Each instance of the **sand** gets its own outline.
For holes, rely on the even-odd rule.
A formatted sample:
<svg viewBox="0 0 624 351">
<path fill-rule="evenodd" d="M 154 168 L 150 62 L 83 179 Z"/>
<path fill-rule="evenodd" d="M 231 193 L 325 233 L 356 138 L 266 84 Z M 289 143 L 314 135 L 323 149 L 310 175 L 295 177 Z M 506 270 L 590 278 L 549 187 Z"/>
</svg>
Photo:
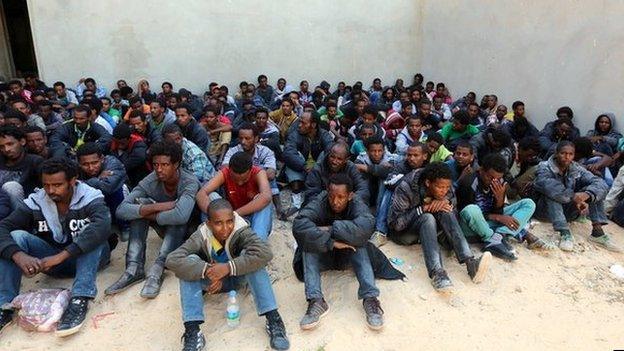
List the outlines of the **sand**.
<svg viewBox="0 0 624 351">
<path fill-rule="evenodd" d="M 405 261 L 399 268 L 408 276 L 408 281 L 378 281 L 385 315 L 385 328 L 380 332 L 370 331 L 366 326 L 361 302 L 357 300 L 357 281 L 350 271 L 334 271 L 323 274 L 323 290 L 332 310 L 316 330 L 303 332 L 299 329 L 298 322 L 305 310 L 304 286 L 296 278 L 291 268 L 292 240 L 290 223 L 275 221 L 270 241 L 276 256 L 269 266 L 275 279 L 274 287 L 291 341 L 291 350 L 501 350 L 610 350 L 624 347 L 623 319 L 624 309 L 624 282 L 617 280 L 608 270 L 612 264 L 624 264 L 624 255 L 612 253 L 596 247 L 586 240 L 591 225 L 575 223 L 571 226 L 577 242 L 574 253 L 564 253 L 557 250 L 548 255 L 531 252 L 521 245 L 515 244 L 520 259 L 512 264 L 495 258 L 486 280 L 476 286 L 449 252 L 443 262 L 454 284 L 454 293 L 442 295 L 434 291 L 427 276 L 420 246 L 402 247 L 389 243 L 381 248 L 390 257 L 400 258 Z M 183 331 L 177 280 L 171 272 L 167 272 L 160 296 L 152 301 L 139 298 L 140 284 L 116 296 L 105 297 L 102 291 L 120 276 L 124 268 L 125 242 L 113 252 L 112 264 L 98 275 L 99 295 L 89 310 L 88 320 L 78 334 L 61 340 L 52 334 L 26 332 L 13 324 L 0 337 L 0 350 L 181 350 L 180 338 Z M 208 343 L 207 350 L 269 350 L 268 340 L 264 328 L 264 319 L 256 316 L 251 295 L 243 293 L 241 325 L 235 329 L 227 328 L 224 317 L 225 295 L 206 298 L 205 311 L 207 322 L 201 326 Z M 47 286 L 71 286 L 71 280 L 60 280 L 40 276 L 23 281 L 23 290 Z M 551 225 L 539 223 L 532 232 L 552 240 L 556 240 Z M 624 245 L 624 229 L 612 224 L 605 228 L 619 245 Z M 151 234 L 149 242 L 150 263 L 160 242 L 156 235 Z M 96 323 L 94 317 L 108 313 Z"/>
</svg>

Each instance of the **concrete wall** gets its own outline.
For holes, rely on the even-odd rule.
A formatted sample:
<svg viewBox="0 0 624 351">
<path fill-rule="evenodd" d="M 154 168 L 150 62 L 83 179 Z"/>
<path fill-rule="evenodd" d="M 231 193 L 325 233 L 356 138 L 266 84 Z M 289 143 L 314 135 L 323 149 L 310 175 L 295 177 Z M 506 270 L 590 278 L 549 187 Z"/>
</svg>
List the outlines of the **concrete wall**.
<svg viewBox="0 0 624 351">
<path fill-rule="evenodd" d="M 548 120 L 553 119 L 557 108 L 568 104 L 575 111 L 575 122 L 584 131 L 592 126 L 598 114 L 605 111 L 614 112 L 620 121 L 624 111 L 624 98 L 621 87 L 624 77 L 624 21 L 620 18 L 624 10 L 624 1 L 583 1 L 547 0 L 538 2 L 530 1 L 446 1 L 427 1 L 423 8 L 424 27 L 423 25 L 422 69 L 425 75 L 448 83 L 454 97 L 463 96 L 468 90 L 474 90 L 480 98 L 483 94 L 494 93 L 509 107 L 516 98 L 525 102 L 528 116 L 540 127 Z"/>
<path fill-rule="evenodd" d="M 266 73 L 273 86 L 279 77 L 285 77 L 290 84 L 298 84 L 301 79 L 308 79 L 312 85 L 325 78 L 334 86 L 341 79 L 351 83 L 359 79 L 367 85 L 377 76 L 389 83 L 398 77 L 411 76 L 419 65 L 417 52 L 419 40 L 419 2 L 411 0 L 396 0 L 374 4 L 366 0 L 348 1 L 321 0 L 309 1 L 243 1 L 191 0 L 183 2 L 159 0 L 151 1 L 128 1 L 112 0 L 93 2 L 78 0 L 28 0 L 34 39 L 41 77 L 48 82 L 59 80 L 72 83 L 85 76 L 91 76 L 109 88 L 121 77 L 133 85 L 141 78 L 148 78 L 154 90 L 160 91 L 160 83 L 165 80 L 173 82 L 175 88 L 186 87 L 202 93 L 211 81 L 226 83 L 233 91 L 241 80 L 255 81 L 259 73 Z"/>
</svg>

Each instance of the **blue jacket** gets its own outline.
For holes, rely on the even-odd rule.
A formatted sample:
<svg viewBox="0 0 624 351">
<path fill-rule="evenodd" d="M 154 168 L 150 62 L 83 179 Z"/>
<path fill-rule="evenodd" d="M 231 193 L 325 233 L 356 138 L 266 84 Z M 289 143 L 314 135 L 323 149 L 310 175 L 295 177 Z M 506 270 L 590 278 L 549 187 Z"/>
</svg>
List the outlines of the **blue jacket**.
<svg viewBox="0 0 624 351">
<path fill-rule="evenodd" d="M 590 196 L 590 201 L 592 202 L 604 200 L 608 191 L 608 187 L 603 179 L 595 175 L 574 161 L 565 174 L 561 174 L 560 170 L 555 160 L 553 155 L 546 161 L 542 161 L 538 166 L 536 173 L 536 179 L 533 187 L 538 196 L 545 196 L 559 203 L 567 203 L 571 202 L 576 192 L 587 192 Z"/>
<path fill-rule="evenodd" d="M 181 126 L 176 120 L 176 123 L 182 131 L 184 137 L 199 147 L 206 155 L 210 147 L 210 139 L 206 130 L 195 120 L 191 119 L 189 123 L 185 127 Z"/>
</svg>

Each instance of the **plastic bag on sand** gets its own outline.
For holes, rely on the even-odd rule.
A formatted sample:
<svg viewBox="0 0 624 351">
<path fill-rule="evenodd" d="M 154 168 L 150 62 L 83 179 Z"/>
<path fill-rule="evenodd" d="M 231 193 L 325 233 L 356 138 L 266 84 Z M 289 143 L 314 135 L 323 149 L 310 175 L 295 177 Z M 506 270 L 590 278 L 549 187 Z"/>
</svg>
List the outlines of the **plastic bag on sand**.
<svg viewBox="0 0 624 351">
<path fill-rule="evenodd" d="M 66 289 L 41 289 L 39 290 L 23 293 L 14 298 L 10 305 L 13 308 L 19 310 L 18 315 L 18 324 L 27 331 L 32 331 L 49 332 L 55 330 L 57 325 L 63 314 L 70 300 L 70 291 Z"/>
</svg>

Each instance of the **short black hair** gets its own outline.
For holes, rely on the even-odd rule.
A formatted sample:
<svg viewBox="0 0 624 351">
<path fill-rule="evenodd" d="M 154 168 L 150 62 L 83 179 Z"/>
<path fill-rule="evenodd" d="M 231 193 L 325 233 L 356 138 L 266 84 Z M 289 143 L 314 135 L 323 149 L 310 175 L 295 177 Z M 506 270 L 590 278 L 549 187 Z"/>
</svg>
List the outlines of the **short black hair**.
<svg viewBox="0 0 624 351">
<path fill-rule="evenodd" d="M 210 215 L 216 211 L 226 209 L 232 211 L 233 211 L 233 207 L 230 202 L 225 199 L 221 198 L 217 198 L 219 199 L 211 200 L 207 208 L 208 219 L 210 219 Z"/>
<path fill-rule="evenodd" d="M 584 137 L 579 137 L 574 140 L 575 152 L 575 159 L 590 158 L 593 154 L 593 144 L 590 138 Z"/>
<path fill-rule="evenodd" d="M 518 107 L 521 106 L 525 106 L 524 102 L 520 101 L 517 101 L 513 102 L 512 106 L 512 110 L 514 110 Z"/>
<path fill-rule="evenodd" d="M 150 105 L 152 103 L 156 103 L 162 108 L 166 108 L 167 106 L 165 99 L 161 97 L 158 97 L 150 101 Z"/>
<path fill-rule="evenodd" d="M 427 141 L 432 141 L 436 142 L 441 145 L 445 144 L 444 143 L 444 139 L 442 135 L 440 133 L 434 132 L 427 136 Z"/>
<path fill-rule="evenodd" d="M 15 85 L 17 85 L 21 87 L 23 86 L 22 82 L 19 80 L 11 80 L 10 82 L 9 80 L 8 86 Z"/>
<path fill-rule="evenodd" d="M 574 127 L 574 124 L 570 118 L 564 117 L 556 120 L 555 120 L 553 125 L 556 127 L 561 125 L 565 124 L 571 127 Z"/>
<path fill-rule="evenodd" d="M 566 140 L 561 140 L 563 141 L 559 141 L 556 147 L 556 151 L 557 153 L 559 152 L 565 147 L 569 146 L 575 149 L 576 148 L 574 143 L 570 141 Z"/>
<path fill-rule="evenodd" d="M 257 78 L 258 83 L 259 83 L 261 79 L 267 79 L 268 81 L 268 77 L 265 75 L 264 74 L 260 74 Z"/>
<path fill-rule="evenodd" d="M 99 114 L 103 106 L 103 105 L 100 99 L 96 98 L 91 98 L 93 99 L 84 99 L 81 103 L 81 105 L 86 105 L 87 107 L 88 105 L 91 110 L 96 110 L 96 113 Z"/>
<path fill-rule="evenodd" d="M 59 86 L 63 88 L 65 88 L 65 84 L 61 81 L 58 81 L 54 83 L 53 86 L 54 87 Z"/>
<path fill-rule="evenodd" d="M 453 179 L 451 171 L 449 167 L 446 163 L 442 162 L 432 162 L 427 165 L 422 172 L 420 178 L 423 185 L 425 180 L 432 182 L 438 179 L 447 179 L 451 180 Z"/>
<path fill-rule="evenodd" d="M 378 115 L 377 109 L 374 106 L 368 105 L 364 107 L 362 114 L 364 115 L 368 114 L 373 115 L 376 119 Z"/>
<path fill-rule="evenodd" d="M 242 174 L 248 171 L 252 168 L 253 163 L 252 162 L 252 157 L 247 152 L 239 151 L 232 156 L 229 162 L 229 167 L 231 171 L 237 174 Z"/>
<path fill-rule="evenodd" d="M 538 154 L 540 154 L 542 150 L 539 141 L 538 137 L 531 136 L 527 136 L 519 140 L 518 145 L 518 149 L 525 150 L 531 150 L 537 153 Z"/>
<path fill-rule="evenodd" d="M 345 185 L 347 189 L 348 193 L 353 191 L 353 182 L 352 180 L 347 174 L 343 173 L 338 173 L 330 176 L 328 184 L 328 191 L 330 185 Z"/>
<path fill-rule="evenodd" d="M 76 151 L 76 157 L 79 161 L 81 156 L 96 154 L 99 156 L 102 156 L 102 151 L 97 143 L 93 142 L 89 142 L 82 144 Z"/>
<path fill-rule="evenodd" d="M 146 116 L 142 111 L 138 110 L 132 110 L 127 118 L 130 119 L 138 117 L 143 121 L 146 121 Z"/>
<path fill-rule="evenodd" d="M 193 113 L 193 108 L 188 104 L 186 103 L 182 103 L 175 106 L 175 110 L 181 109 L 185 109 L 189 115 Z"/>
<path fill-rule="evenodd" d="M 20 140 L 25 138 L 25 134 L 23 130 L 15 126 L 11 125 L 4 125 L 0 127 L 0 137 L 12 137 L 19 141 Z"/>
<path fill-rule="evenodd" d="M 91 113 L 91 108 L 82 104 L 77 106 L 76 106 L 73 111 L 73 115 L 75 115 L 77 113 L 82 113 L 82 112 L 86 113 L 86 116 L 89 117 Z"/>
<path fill-rule="evenodd" d="M 163 86 L 168 86 L 172 89 L 173 89 L 173 85 L 169 82 L 166 81 L 161 84 L 161 88 L 165 87 Z"/>
<path fill-rule="evenodd" d="M 123 123 L 116 124 L 118 125 L 114 128 L 112 136 L 116 139 L 129 139 L 132 133 L 132 128 L 128 125 L 127 124 L 122 122 Z"/>
<path fill-rule="evenodd" d="M 122 97 L 127 97 L 132 94 L 134 93 L 133 88 L 132 88 L 129 86 L 125 86 L 119 89 L 119 90 Z"/>
<path fill-rule="evenodd" d="M 507 147 L 511 146 L 512 142 L 512 138 L 510 134 L 500 128 L 493 128 L 495 129 L 490 129 L 490 131 L 492 139 L 502 147 Z"/>
<path fill-rule="evenodd" d="M 416 147 L 421 149 L 421 152 L 425 153 L 425 154 L 429 152 L 429 148 L 428 147 L 425 143 L 419 141 L 415 141 L 408 145 L 408 149 L 410 147 Z"/>
<path fill-rule="evenodd" d="M 462 125 L 469 125 L 470 123 L 471 118 L 467 111 L 463 110 L 458 110 L 460 111 L 455 112 L 452 117 L 453 121 L 456 121 Z"/>
<path fill-rule="evenodd" d="M 464 148 L 469 150 L 470 154 L 474 154 L 474 148 L 472 144 L 465 140 L 462 140 L 457 143 L 455 150 L 458 148 Z"/>
<path fill-rule="evenodd" d="M 23 122 L 26 122 L 29 118 L 23 113 L 22 112 L 12 108 L 8 108 L 6 112 L 4 114 L 4 118 L 6 119 L 15 118 L 13 119 L 18 119 Z"/>
<path fill-rule="evenodd" d="M 92 78 L 86 78 L 84 81 L 85 86 L 87 83 L 91 83 L 96 84 L 95 80 Z"/>
<path fill-rule="evenodd" d="M 142 103 L 142 101 L 140 97 L 138 96 L 134 96 L 130 98 L 128 102 L 130 106 L 131 106 L 137 103 Z"/>
<path fill-rule="evenodd" d="M 262 107 L 258 107 L 257 109 L 256 107 L 255 113 L 254 111 L 256 117 L 259 113 L 266 113 L 268 116 L 269 112 L 266 108 Z"/>
<path fill-rule="evenodd" d="M 377 136 L 373 136 L 364 141 L 364 144 L 367 150 L 368 150 L 371 145 L 380 145 L 385 146 L 384 140 L 381 137 Z"/>
<path fill-rule="evenodd" d="M 163 128 L 161 132 L 162 136 L 165 137 L 166 135 L 175 134 L 183 135 L 183 133 L 181 129 L 177 124 L 173 123 L 169 124 L 164 127 Z"/>
<path fill-rule="evenodd" d="M 497 172 L 501 173 L 505 173 L 507 170 L 507 162 L 503 156 L 498 153 L 490 153 L 483 158 L 480 163 L 481 168 L 487 171 L 492 169 Z"/>
<path fill-rule="evenodd" d="M 563 106 L 559 108 L 558 108 L 556 112 L 557 117 L 560 114 L 567 114 L 571 120 L 574 116 L 573 110 L 568 106 Z"/>
<path fill-rule="evenodd" d="M 65 174 L 65 179 L 70 180 L 77 177 L 78 173 L 78 169 L 77 165 L 73 161 L 63 157 L 53 157 L 42 162 L 39 169 L 40 171 L 40 177 L 44 174 L 50 175 L 52 174 L 61 173 L 61 172 Z"/>
<path fill-rule="evenodd" d="M 258 129 L 255 124 L 248 122 L 244 122 L 239 129 L 239 135 L 241 130 L 251 130 L 253 134 L 254 137 L 259 135 Z"/>
<path fill-rule="evenodd" d="M 37 126 L 27 126 L 24 130 L 24 134 L 39 133 L 43 134 L 41 135 L 45 137 L 46 137 L 46 132 L 41 128 Z"/>
<path fill-rule="evenodd" d="M 168 156 L 172 164 L 180 163 L 182 159 L 182 151 L 181 146 L 174 142 L 164 140 L 160 140 L 155 142 L 150 146 L 149 153 L 149 159 L 151 163 L 155 156 Z"/>
</svg>

